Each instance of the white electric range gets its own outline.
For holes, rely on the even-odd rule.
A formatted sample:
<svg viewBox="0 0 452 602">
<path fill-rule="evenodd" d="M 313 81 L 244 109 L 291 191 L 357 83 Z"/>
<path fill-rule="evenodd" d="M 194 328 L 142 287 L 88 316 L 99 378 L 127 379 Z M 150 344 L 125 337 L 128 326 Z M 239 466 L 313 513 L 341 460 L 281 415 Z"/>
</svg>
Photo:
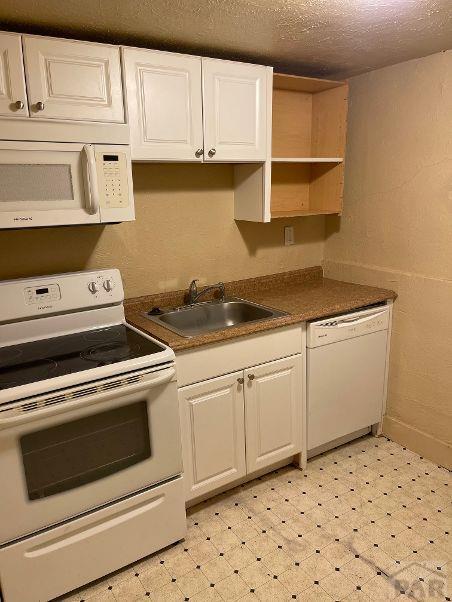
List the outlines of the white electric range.
<svg viewBox="0 0 452 602">
<path fill-rule="evenodd" d="M 47 601 L 137 560 L 182 538 L 186 528 L 176 379 L 173 351 L 127 324 L 124 317 L 122 280 L 118 270 L 101 270 L 0 282 L 0 472 L 2 483 L 0 494 L 0 586 L 5 602 L 28 602 Z"/>
</svg>

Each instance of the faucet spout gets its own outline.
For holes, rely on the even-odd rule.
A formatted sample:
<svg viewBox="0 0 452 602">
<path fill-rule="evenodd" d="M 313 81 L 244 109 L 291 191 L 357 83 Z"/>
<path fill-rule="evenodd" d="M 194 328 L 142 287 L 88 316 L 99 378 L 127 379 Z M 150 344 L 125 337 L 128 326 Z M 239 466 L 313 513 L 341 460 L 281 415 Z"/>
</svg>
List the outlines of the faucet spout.
<svg viewBox="0 0 452 602">
<path fill-rule="evenodd" d="M 197 286 L 196 284 L 197 280 L 193 280 L 190 285 L 188 291 L 188 304 L 193 304 L 197 302 L 203 296 L 209 292 L 216 290 L 220 291 L 220 297 L 221 301 L 225 301 L 225 286 L 223 282 L 218 283 L 207 287 L 198 292 Z"/>
<path fill-rule="evenodd" d="M 188 293 L 188 304 L 192 305 L 195 301 L 194 300 L 198 294 L 197 284 L 198 280 L 199 279 L 196 279 L 192 280 L 189 286 Z"/>
</svg>

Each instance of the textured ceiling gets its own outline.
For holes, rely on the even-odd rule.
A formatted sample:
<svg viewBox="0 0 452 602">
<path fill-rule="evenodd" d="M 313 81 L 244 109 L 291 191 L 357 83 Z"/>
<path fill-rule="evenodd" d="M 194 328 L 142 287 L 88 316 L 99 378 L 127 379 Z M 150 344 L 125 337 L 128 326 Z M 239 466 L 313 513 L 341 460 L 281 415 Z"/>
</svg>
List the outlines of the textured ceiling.
<svg viewBox="0 0 452 602">
<path fill-rule="evenodd" d="M 447 49 L 452 47 L 452 0 L 0 0 L 0 28 L 12 30 L 118 43 L 272 64 L 279 70 L 292 73 L 335 77 L 348 76 Z"/>
</svg>

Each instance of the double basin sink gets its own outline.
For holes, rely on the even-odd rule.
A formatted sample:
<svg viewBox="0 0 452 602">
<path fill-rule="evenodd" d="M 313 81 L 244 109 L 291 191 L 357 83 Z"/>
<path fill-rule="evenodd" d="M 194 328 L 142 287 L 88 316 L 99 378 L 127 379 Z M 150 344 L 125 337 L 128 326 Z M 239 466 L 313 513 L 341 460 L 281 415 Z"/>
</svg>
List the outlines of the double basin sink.
<svg viewBox="0 0 452 602">
<path fill-rule="evenodd" d="M 287 315 L 285 312 L 279 311 L 257 304 L 240 299 L 232 298 L 227 298 L 223 300 L 208 301 L 166 310 L 153 310 L 146 315 L 147 318 L 183 337 L 191 337 L 214 331 L 221 330 L 244 324 L 258 322 Z"/>
</svg>

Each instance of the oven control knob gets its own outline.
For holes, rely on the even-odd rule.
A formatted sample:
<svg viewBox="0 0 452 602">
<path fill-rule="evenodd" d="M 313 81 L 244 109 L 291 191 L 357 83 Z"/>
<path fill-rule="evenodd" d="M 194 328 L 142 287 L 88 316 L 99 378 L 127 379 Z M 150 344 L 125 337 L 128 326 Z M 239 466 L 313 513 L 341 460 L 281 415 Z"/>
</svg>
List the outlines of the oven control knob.
<svg viewBox="0 0 452 602">
<path fill-rule="evenodd" d="M 88 289 L 92 294 L 96 294 L 98 291 L 98 286 L 96 282 L 93 281 L 88 283 Z"/>
<path fill-rule="evenodd" d="M 107 292 L 111 292 L 113 288 L 113 285 L 112 280 L 108 279 L 103 282 L 103 287 Z"/>
</svg>

